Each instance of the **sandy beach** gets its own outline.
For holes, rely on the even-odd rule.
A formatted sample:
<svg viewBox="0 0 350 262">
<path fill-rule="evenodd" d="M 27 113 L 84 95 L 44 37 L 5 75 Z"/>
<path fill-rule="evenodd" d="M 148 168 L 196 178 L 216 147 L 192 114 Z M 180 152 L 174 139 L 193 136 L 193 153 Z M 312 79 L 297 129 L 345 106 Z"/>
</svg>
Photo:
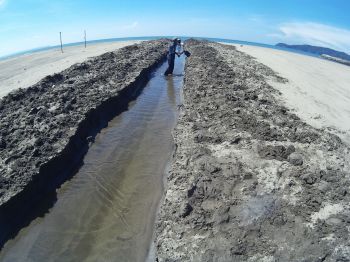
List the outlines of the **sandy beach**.
<svg viewBox="0 0 350 262">
<path fill-rule="evenodd" d="M 282 77 L 288 79 L 288 83 L 280 83 L 273 81 L 268 82 L 282 93 L 282 98 L 288 108 L 293 109 L 300 118 L 317 128 L 323 128 L 335 133 L 348 143 L 350 143 L 350 112 L 349 108 L 350 100 L 350 67 L 345 65 L 317 58 L 289 52 L 260 47 L 234 44 L 238 51 L 239 50 L 257 59 L 257 61 L 269 67 L 276 72 Z"/>
<path fill-rule="evenodd" d="M 350 208 L 350 147 L 345 141 L 349 141 L 349 95 L 350 67 L 320 59 L 282 51 L 250 46 L 235 46 L 205 41 L 189 40 L 185 47 L 192 54 L 186 61 L 181 105 L 176 128 L 172 133 L 176 149 L 167 175 L 166 190 L 155 225 L 154 251 L 157 261 L 327 261 L 343 261 L 350 256 L 349 240 Z M 148 81 L 152 71 L 164 60 L 169 42 L 164 39 L 125 47 L 113 53 L 104 54 L 79 64 L 89 57 L 113 50 L 130 43 L 101 44 L 92 52 L 83 51 L 77 47 L 60 55 L 58 50 L 47 51 L 0 62 L 1 90 L 32 86 L 3 97 L 0 101 L 0 209 L 0 225 L 10 231 L 0 234 L 0 246 L 34 217 L 42 216 L 41 210 L 49 210 L 55 202 L 56 189 L 64 180 L 75 175 L 75 166 L 84 165 L 83 157 L 93 143 L 98 132 L 116 115 L 128 108 L 129 102 L 137 98 L 142 86 Z M 93 255 L 99 254 L 100 238 L 80 254 L 94 262 Z M 40 210 L 30 210 L 23 207 L 32 207 L 36 199 L 45 200 Z M 116 146 L 110 156 L 129 150 L 129 146 L 121 147 Z M 50 192 L 37 191 L 35 187 L 49 188 Z M 153 131 L 155 143 L 159 143 L 158 132 Z M 174 89 L 163 82 L 159 88 Z M 92 222 L 85 230 L 96 229 Z M 8 254 L 13 255 L 26 255 L 21 251 Z M 108 199 L 109 203 L 115 204 L 115 198 Z M 99 221 L 107 221 L 101 213 Z M 114 211 L 125 210 L 117 205 Z M 77 239 L 78 247 L 85 242 Z M 129 239 L 123 233 L 120 239 Z M 128 221 L 122 218 L 124 224 L 128 226 Z M 109 240 L 108 234 L 101 234 Z M 94 170 L 91 175 L 97 177 Z"/>
<path fill-rule="evenodd" d="M 103 53 L 113 51 L 128 45 L 140 42 L 141 41 L 124 41 L 120 42 L 101 43 L 93 44 L 88 44 L 86 50 L 83 45 L 76 46 L 64 47 L 64 53 L 62 54 L 60 49 L 55 49 L 27 54 L 12 58 L 0 61 L 0 98 L 13 90 L 20 88 L 26 88 L 36 83 L 47 75 L 57 73 L 71 66 L 76 63 L 81 63 L 90 57 L 94 57 L 103 54 Z"/>
</svg>

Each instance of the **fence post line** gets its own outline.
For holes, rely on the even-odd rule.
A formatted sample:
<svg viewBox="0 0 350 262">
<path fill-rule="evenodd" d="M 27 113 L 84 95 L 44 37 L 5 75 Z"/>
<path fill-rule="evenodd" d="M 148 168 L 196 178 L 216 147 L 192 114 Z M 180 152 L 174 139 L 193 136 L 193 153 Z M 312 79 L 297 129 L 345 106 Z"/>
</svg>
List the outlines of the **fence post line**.
<svg viewBox="0 0 350 262">
<path fill-rule="evenodd" d="M 60 38 L 61 52 L 63 53 L 62 39 L 62 34 L 60 31 Z"/>
<path fill-rule="evenodd" d="M 84 30 L 84 37 L 85 47 L 86 49 L 86 30 Z"/>
</svg>

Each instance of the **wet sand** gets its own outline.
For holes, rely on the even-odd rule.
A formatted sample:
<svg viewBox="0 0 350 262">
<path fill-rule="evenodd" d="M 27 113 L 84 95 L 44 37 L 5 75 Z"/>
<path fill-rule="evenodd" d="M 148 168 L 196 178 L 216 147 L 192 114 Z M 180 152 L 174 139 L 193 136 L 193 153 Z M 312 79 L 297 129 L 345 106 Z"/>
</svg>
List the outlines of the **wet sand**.
<svg viewBox="0 0 350 262">
<path fill-rule="evenodd" d="M 317 128 L 324 128 L 333 131 L 342 137 L 350 145 L 350 67 L 345 65 L 317 58 L 289 52 L 260 47 L 242 45 L 234 45 L 237 49 L 257 59 L 257 61 L 269 67 L 281 76 L 287 79 L 288 83 L 280 83 L 273 81 L 268 82 L 282 93 L 282 99 L 290 109 L 294 109 L 296 114 L 308 123 Z"/>
<path fill-rule="evenodd" d="M 125 46 L 141 42 L 139 41 L 124 41 L 120 42 L 88 44 L 86 50 L 83 45 L 76 46 L 64 47 L 64 53 L 62 54 L 60 49 L 55 49 L 27 54 L 12 58 L 0 61 L 0 98 L 13 90 L 20 88 L 26 88 L 34 84 L 46 76 L 59 72 L 77 63 L 81 63 L 91 57 L 95 57 L 107 52 L 113 51 Z"/>
</svg>

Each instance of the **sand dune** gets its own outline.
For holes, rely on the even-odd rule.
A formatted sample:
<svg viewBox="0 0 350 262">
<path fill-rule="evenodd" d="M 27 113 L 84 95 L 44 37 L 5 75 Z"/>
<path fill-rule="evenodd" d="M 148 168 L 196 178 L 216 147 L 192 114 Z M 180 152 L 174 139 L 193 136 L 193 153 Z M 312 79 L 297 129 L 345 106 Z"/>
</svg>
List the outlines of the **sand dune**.
<svg viewBox="0 0 350 262">
<path fill-rule="evenodd" d="M 0 98 L 17 88 L 25 88 L 34 84 L 44 77 L 51 74 L 59 72 L 67 68 L 76 63 L 80 63 L 88 58 L 100 55 L 106 52 L 112 51 L 128 45 L 136 43 L 141 41 L 124 41 L 120 42 L 102 43 L 88 45 L 86 49 L 82 45 L 78 46 L 65 47 L 63 55 L 59 49 L 54 49 L 20 56 L 2 61 L 0 61 Z"/>
<path fill-rule="evenodd" d="M 350 144 L 350 67 L 348 66 L 317 58 L 284 51 L 260 47 L 235 45 L 238 50 L 246 53 L 254 57 L 260 62 L 266 65 L 283 77 L 289 80 L 288 84 L 270 82 L 271 85 L 281 91 L 284 101 L 288 107 L 294 109 L 296 114 L 308 123 L 318 128 L 324 128 L 336 133 Z"/>
</svg>

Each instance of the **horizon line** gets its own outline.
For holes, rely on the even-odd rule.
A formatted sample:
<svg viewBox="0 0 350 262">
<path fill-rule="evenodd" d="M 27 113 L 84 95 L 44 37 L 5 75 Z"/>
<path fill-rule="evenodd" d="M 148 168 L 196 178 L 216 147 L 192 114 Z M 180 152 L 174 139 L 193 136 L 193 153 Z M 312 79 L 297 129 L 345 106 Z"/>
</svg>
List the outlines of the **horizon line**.
<svg viewBox="0 0 350 262">
<path fill-rule="evenodd" d="M 132 40 L 153 40 L 163 38 L 171 38 L 176 37 L 190 39 L 190 38 L 201 39 L 213 40 L 232 41 L 234 42 L 260 46 L 272 47 L 273 45 L 265 43 L 261 43 L 242 40 L 225 38 L 215 37 L 193 36 L 187 36 L 165 35 L 161 36 L 158 35 L 154 36 L 141 36 L 119 37 L 95 39 L 86 41 L 87 44 L 90 43 L 102 42 L 107 41 L 105 42 L 111 41 L 111 42 L 115 41 Z M 0 61 L 17 57 L 23 55 L 49 50 L 57 48 L 60 48 L 60 44 L 56 45 L 41 46 L 12 53 L 3 55 L 0 56 Z M 85 43 L 85 41 L 79 41 L 77 42 L 69 42 L 62 45 L 62 47 L 78 46 Z"/>
<path fill-rule="evenodd" d="M 210 41 L 231 43 L 240 44 L 270 48 L 306 55 L 308 56 L 319 57 L 319 56 L 311 53 L 292 49 L 275 46 L 279 43 L 272 44 L 262 43 L 242 40 L 225 38 L 215 37 L 193 36 L 184 36 L 166 35 L 160 36 L 155 36 L 140 36 L 118 37 L 108 38 L 94 39 L 86 41 L 87 44 L 91 43 L 90 44 L 102 42 L 114 42 L 132 40 L 154 40 L 164 38 L 172 38 L 177 37 L 187 39 L 185 40 L 192 38 L 197 39 L 208 40 Z M 20 51 L 5 55 L 0 56 L 0 61 L 2 61 L 13 58 L 19 57 L 23 55 L 30 54 L 60 48 L 60 44 L 56 45 L 51 45 L 38 47 Z M 84 45 L 85 41 L 80 41 L 76 42 L 69 42 L 62 45 L 62 47 L 70 47 L 75 46 Z M 328 46 L 324 48 L 329 48 Z"/>
</svg>

